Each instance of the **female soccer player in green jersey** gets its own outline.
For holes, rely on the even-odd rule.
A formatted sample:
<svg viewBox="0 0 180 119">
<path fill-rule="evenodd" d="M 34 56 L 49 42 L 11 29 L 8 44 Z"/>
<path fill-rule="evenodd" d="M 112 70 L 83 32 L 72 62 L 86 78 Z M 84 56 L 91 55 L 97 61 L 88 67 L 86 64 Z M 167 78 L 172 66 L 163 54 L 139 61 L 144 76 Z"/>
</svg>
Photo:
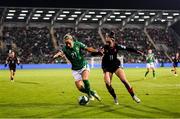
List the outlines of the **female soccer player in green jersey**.
<svg viewBox="0 0 180 119">
<path fill-rule="evenodd" d="M 149 73 L 150 69 L 152 69 L 153 73 L 153 77 L 155 80 L 155 64 L 154 66 L 155 61 L 154 52 L 153 54 L 151 48 L 150 50 L 149 48 L 148 53 L 146 56 L 146 61 L 147 65 L 146 63 L 147 70 L 145 74 L 145 79 L 148 73 Z"/>
<path fill-rule="evenodd" d="M 89 52 L 98 52 L 97 50 L 91 47 L 88 47 L 84 44 L 80 42 L 76 41 L 74 41 L 72 36 L 70 34 L 66 34 L 64 37 L 65 46 L 62 49 L 62 51 L 59 51 L 53 58 L 61 57 L 65 57 L 69 60 L 72 65 L 72 74 L 75 80 L 75 84 L 79 91 L 80 91 L 89 95 L 90 100 L 94 100 L 94 97 L 98 100 L 100 101 L 101 99 L 96 92 L 95 92 L 91 90 L 89 80 L 88 81 L 90 69 L 89 66 L 82 53 L 81 50 L 85 50 Z"/>
</svg>

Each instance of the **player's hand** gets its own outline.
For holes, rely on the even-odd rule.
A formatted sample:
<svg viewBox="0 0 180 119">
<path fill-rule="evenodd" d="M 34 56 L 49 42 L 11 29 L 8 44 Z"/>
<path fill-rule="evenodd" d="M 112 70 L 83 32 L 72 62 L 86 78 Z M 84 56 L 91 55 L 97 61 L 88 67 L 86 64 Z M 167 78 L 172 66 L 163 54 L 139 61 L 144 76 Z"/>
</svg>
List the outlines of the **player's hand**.
<svg viewBox="0 0 180 119">
<path fill-rule="evenodd" d="M 144 56 L 144 53 L 143 52 L 138 50 L 137 52 L 143 56 Z"/>
<path fill-rule="evenodd" d="M 56 57 L 53 56 L 50 61 L 50 62 L 52 65 L 55 61 Z"/>
<path fill-rule="evenodd" d="M 98 52 L 102 55 L 104 54 L 104 50 L 105 49 L 101 48 L 97 50 L 99 51 Z"/>
<path fill-rule="evenodd" d="M 50 59 L 52 59 L 53 62 L 57 57 L 54 57 L 54 56 Z"/>
<path fill-rule="evenodd" d="M 103 55 L 103 51 L 100 49 L 95 49 L 95 51 L 90 53 L 92 54 L 90 55 L 95 56 L 102 56 Z"/>
</svg>

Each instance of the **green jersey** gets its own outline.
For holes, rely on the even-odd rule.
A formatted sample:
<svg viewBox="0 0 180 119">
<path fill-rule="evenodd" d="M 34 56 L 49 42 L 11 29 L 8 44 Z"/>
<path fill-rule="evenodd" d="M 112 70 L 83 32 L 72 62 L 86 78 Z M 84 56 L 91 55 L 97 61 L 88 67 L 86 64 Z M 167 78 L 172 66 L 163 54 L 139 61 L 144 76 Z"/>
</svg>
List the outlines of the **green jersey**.
<svg viewBox="0 0 180 119">
<path fill-rule="evenodd" d="M 154 54 L 152 52 L 150 55 L 149 53 L 146 57 L 146 62 L 149 63 L 154 63 L 155 61 Z"/>
<path fill-rule="evenodd" d="M 71 62 L 72 66 L 72 70 L 78 70 L 82 69 L 86 64 L 87 66 L 87 61 L 85 60 L 82 51 L 81 53 L 82 48 L 83 50 L 88 47 L 84 44 L 80 42 L 76 41 L 74 41 L 74 43 L 73 48 L 69 48 L 65 46 L 64 46 L 62 50 L 69 61 Z"/>
</svg>

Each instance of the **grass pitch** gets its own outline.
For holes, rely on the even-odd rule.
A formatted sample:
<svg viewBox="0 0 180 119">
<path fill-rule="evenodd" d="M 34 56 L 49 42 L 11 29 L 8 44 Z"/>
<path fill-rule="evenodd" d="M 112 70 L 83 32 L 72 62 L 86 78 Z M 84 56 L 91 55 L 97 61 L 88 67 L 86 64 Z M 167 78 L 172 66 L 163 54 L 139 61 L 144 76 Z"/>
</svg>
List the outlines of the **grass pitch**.
<svg viewBox="0 0 180 119">
<path fill-rule="evenodd" d="M 170 72 L 170 68 L 160 68 L 156 70 L 157 79 L 153 80 L 152 77 L 152 73 L 149 73 L 147 79 L 143 79 L 146 69 L 125 69 L 126 74 L 129 81 L 133 87 L 136 93 L 142 102 L 139 104 L 135 103 L 130 96 L 124 86 L 116 76 L 113 77 L 113 82 L 112 84 L 116 92 L 119 99 L 119 105 L 115 105 L 112 98 L 108 92 L 105 86 L 103 79 L 103 75 L 101 69 L 92 69 L 90 75 L 90 80 L 91 88 L 97 91 L 102 98 L 102 102 L 95 101 L 91 101 L 88 105 L 84 106 L 80 106 L 77 100 L 79 96 L 84 95 L 77 90 L 74 83 L 74 79 L 72 77 L 70 69 L 59 69 L 37 70 L 17 70 L 15 80 L 15 82 L 9 82 L 9 70 L 0 70 L 0 117 L 3 118 L 5 117 L 10 118 L 16 117 L 19 118 L 82 118 L 176 118 L 180 117 L 180 76 L 175 76 Z"/>
</svg>

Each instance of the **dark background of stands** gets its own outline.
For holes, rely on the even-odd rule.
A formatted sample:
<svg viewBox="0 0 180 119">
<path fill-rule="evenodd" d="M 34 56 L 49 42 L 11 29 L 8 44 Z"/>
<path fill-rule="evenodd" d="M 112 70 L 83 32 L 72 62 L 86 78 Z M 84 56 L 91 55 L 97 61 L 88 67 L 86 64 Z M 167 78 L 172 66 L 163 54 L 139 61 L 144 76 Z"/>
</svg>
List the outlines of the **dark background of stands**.
<svg viewBox="0 0 180 119">
<path fill-rule="evenodd" d="M 171 26 L 178 34 L 179 36 L 180 34 L 180 21 L 178 21 L 178 22 Z"/>
<path fill-rule="evenodd" d="M 124 9 L 138 9 L 136 10 L 145 9 L 153 9 L 174 10 L 180 8 L 180 0 L 69 0 L 26 0 L 22 1 L 18 0 L 0 0 L 0 5 L 1 7 L 5 6 L 10 7 L 36 7 L 59 8 L 93 8 Z M 25 63 L 50 63 L 50 60 L 54 52 L 55 52 L 51 42 L 51 35 L 48 28 L 44 27 L 45 28 L 37 28 L 29 27 L 28 29 L 21 27 L 14 27 L 10 28 L 6 27 L 3 30 L 3 42 L 5 41 L 10 44 L 6 46 L 11 46 L 13 42 L 17 46 L 18 52 L 22 62 Z M 124 33 L 121 29 L 109 29 L 104 30 L 104 33 L 109 30 L 116 30 L 117 38 L 121 44 L 136 48 L 145 51 L 144 47 L 145 48 L 151 48 L 155 51 L 147 40 L 147 38 L 142 29 L 126 29 Z M 152 38 L 153 41 L 158 44 L 162 43 L 168 46 L 170 55 L 170 57 L 174 55 L 175 52 L 179 51 L 179 48 L 171 32 L 167 30 L 163 29 L 152 28 L 154 29 L 147 29 L 147 31 Z M 90 46 L 97 47 L 101 46 L 102 44 L 101 40 L 96 40 L 97 39 L 101 39 L 97 33 L 97 29 L 93 30 L 78 30 L 78 34 L 73 34 L 79 39 L 86 39 L 86 40 Z M 62 45 L 61 40 L 63 35 L 68 32 L 75 33 L 73 29 L 55 29 L 54 34 L 58 41 L 59 45 Z M 126 52 L 124 55 L 130 58 L 125 58 L 127 62 L 131 62 L 135 63 L 143 61 L 143 58 L 141 57 L 136 58 L 136 56 L 128 56 Z M 169 59 L 163 54 L 161 50 L 159 50 L 156 55 L 161 57 L 158 57 L 159 61 L 165 62 L 169 62 Z M 180 21 L 176 23 L 172 27 L 175 31 L 179 31 L 180 35 Z M 23 45 L 28 41 L 29 41 L 28 45 Z M 4 56 L 2 59 L 5 59 L 5 54 Z M 0 61 L 1 64 L 4 60 Z M 29 48 L 27 53 L 27 47 Z M 99 41 L 95 43 L 94 41 Z"/>
<path fill-rule="evenodd" d="M 180 8 L 180 0 L 0 0 L 0 6 L 19 7 L 54 7 L 61 8 L 59 7 L 68 8 L 103 8 L 116 9 L 114 8 L 121 9 L 169 9 L 171 10 Z"/>
</svg>

